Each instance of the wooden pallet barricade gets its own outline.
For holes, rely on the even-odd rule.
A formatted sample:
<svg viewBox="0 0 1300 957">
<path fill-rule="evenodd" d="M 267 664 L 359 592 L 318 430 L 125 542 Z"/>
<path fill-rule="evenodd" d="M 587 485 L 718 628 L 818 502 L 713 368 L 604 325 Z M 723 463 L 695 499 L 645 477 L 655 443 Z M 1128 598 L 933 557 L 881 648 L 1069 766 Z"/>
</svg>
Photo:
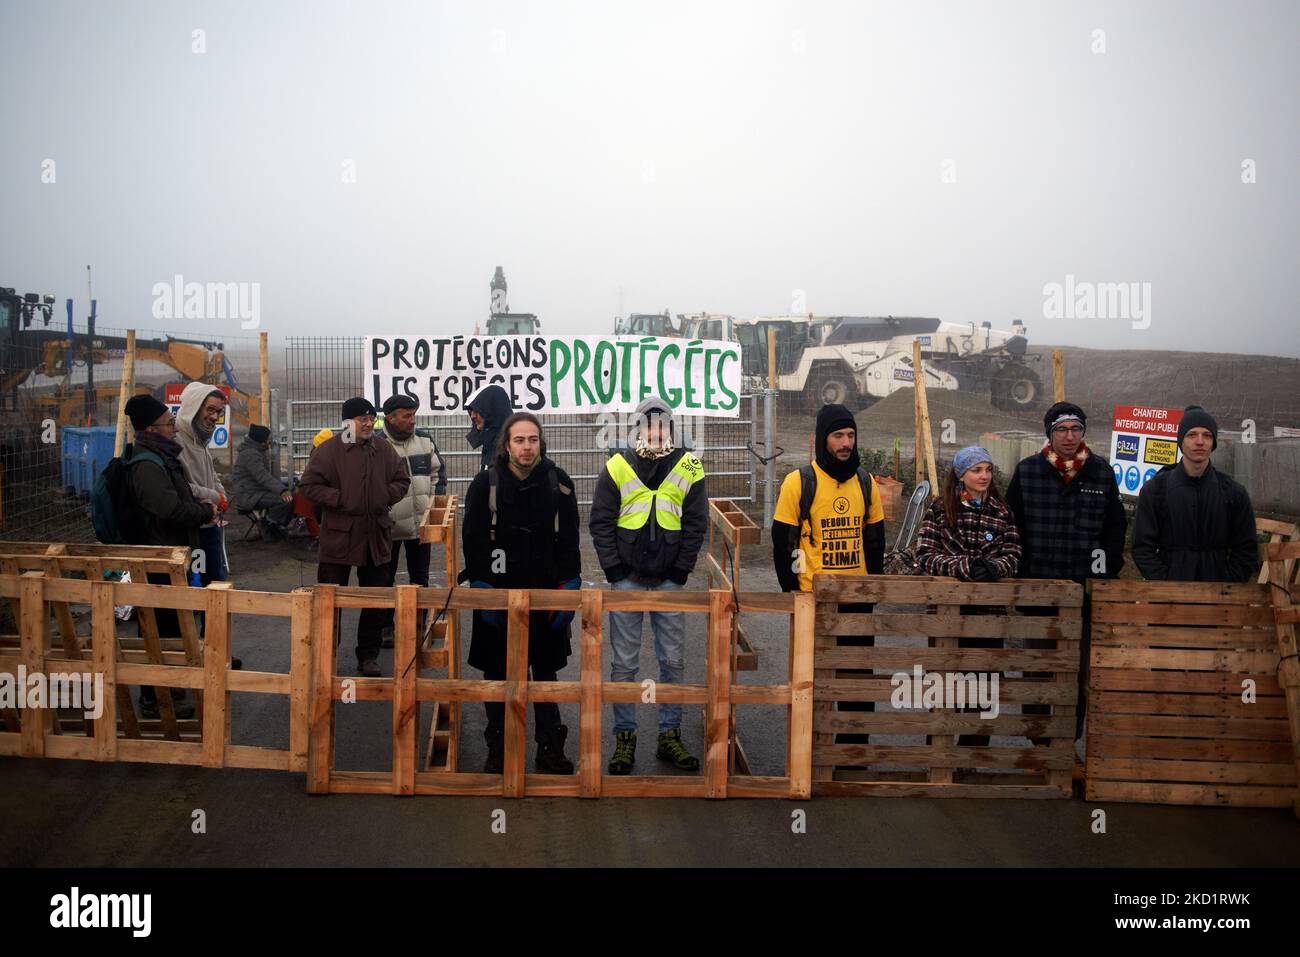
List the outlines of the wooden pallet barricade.
<svg viewBox="0 0 1300 957">
<path fill-rule="evenodd" d="M 1095 581 L 1089 583 L 1092 604 L 1086 790 L 1087 800 L 1182 804 L 1283 807 L 1292 805 L 1298 788 L 1293 707 L 1289 726 L 1286 696 L 1279 680 L 1278 627 L 1269 585 L 1216 583 Z"/>
<path fill-rule="evenodd" d="M 460 622 L 458 614 L 450 609 L 426 612 L 417 647 L 425 666 L 444 669 L 448 679 L 457 679 L 459 675 Z M 420 524 L 419 535 L 421 543 L 441 546 L 444 552 L 447 582 L 454 585 L 459 574 L 458 527 L 458 497 L 453 495 L 433 496 Z M 428 739 L 421 770 L 456 772 L 460 729 L 460 703 L 456 701 L 432 701 Z M 418 728 L 420 719 L 417 713 L 416 723 Z"/>
<path fill-rule="evenodd" d="M 16 676 L 90 675 L 102 681 L 102 715 L 84 721 L 84 734 L 70 733 L 52 707 L 15 708 L 0 735 L 0 755 L 256 768 L 307 771 L 313 608 L 312 590 L 272 593 L 236 590 L 219 581 L 205 588 L 50 577 L 43 572 L 29 571 L 19 575 L 0 574 L 0 595 L 17 606 L 21 632 L 17 653 L 0 648 L 0 672 Z M 292 641 L 290 673 L 230 671 L 232 614 L 269 615 L 290 618 Z M 237 692 L 283 694 L 290 698 L 289 748 L 232 745 L 230 694 Z M 195 611 L 206 613 L 205 639 L 195 652 L 164 649 L 156 634 L 144 628 L 145 655 L 122 648 L 127 639 L 116 636 L 115 604 L 130 604 L 147 614 L 170 608 L 193 627 Z M 50 640 L 48 604 L 89 604 L 92 624 L 89 645 L 73 653 Z M 158 691 L 160 737 L 150 740 L 148 723 L 136 717 L 129 693 L 131 685 L 154 685 Z M 203 706 L 192 720 L 178 721 L 173 710 L 169 688 L 191 688 Z"/>
<path fill-rule="evenodd" d="M 507 590 L 416 588 L 346 588 L 321 584 L 317 589 L 315 658 L 308 788 L 309 793 L 361 793 L 575 797 L 809 797 L 811 774 L 812 605 L 810 596 L 751 594 L 727 592 L 618 592 L 603 590 Z M 602 710 L 606 703 L 642 701 L 642 684 L 602 680 L 603 618 L 605 611 L 677 611 L 709 614 L 705 685 L 657 684 L 655 702 L 705 705 L 705 753 L 701 775 L 605 775 L 602 757 Z M 504 773 L 500 774 L 417 769 L 414 758 L 417 744 L 416 706 L 425 701 L 462 702 L 502 701 L 505 705 Z M 433 660 L 417 648 L 417 610 L 445 608 L 456 610 L 497 609 L 507 614 L 507 675 L 505 681 L 424 678 L 418 672 Z M 731 667 L 731 619 L 736 611 L 782 614 L 791 617 L 791 679 L 783 685 L 734 685 Z M 730 707 L 749 704 L 789 706 L 791 712 L 785 776 L 729 776 Z M 358 678 L 336 676 L 336 610 L 346 608 L 395 607 L 394 677 Z M 345 692 L 359 700 L 392 701 L 392 771 L 341 771 L 334 768 L 335 716 Z M 528 706 L 535 701 L 579 703 L 578 758 L 575 775 L 539 775 L 526 771 L 526 729 Z M 580 680 L 530 681 L 527 666 L 528 618 L 530 611 L 572 610 L 581 616 Z"/>
<path fill-rule="evenodd" d="M 814 575 L 816 615 L 813 760 L 814 794 L 924 797 L 1067 797 L 1071 796 L 1083 589 L 1071 581 L 1012 581 L 988 584 L 964 583 L 945 577 Z M 956 698 L 894 700 L 895 691 L 910 679 L 908 691 L 925 684 L 930 673 L 958 687 L 957 675 L 983 676 L 990 690 L 992 674 L 998 674 L 998 715 L 990 719 L 959 707 Z M 958 647 L 961 638 L 974 639 L 989 647 Z M 989 743 L 961 740 L 963 736 L 991 736 Z M 966 682 L 967 702 L 973 706 L 974 686 Z M 1026 705 L 1042 713 L 1022 713 Z"/>
</svg>

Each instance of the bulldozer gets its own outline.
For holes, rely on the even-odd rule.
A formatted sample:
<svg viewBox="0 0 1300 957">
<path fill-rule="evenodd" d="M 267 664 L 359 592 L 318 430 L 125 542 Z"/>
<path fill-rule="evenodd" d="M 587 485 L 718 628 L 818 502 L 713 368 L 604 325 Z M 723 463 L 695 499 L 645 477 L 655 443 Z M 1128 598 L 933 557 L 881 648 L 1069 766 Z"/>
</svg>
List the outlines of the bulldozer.
<svg viewBox="0 0 1300 957">
<path fill-rule="evenodd" d="M 1026 329 L 1017 319 L 1011 332 L 993 330 L 989 322 L 960 324 L 927 317 L 771 316 L 742 321 L 726 315 L 698 313 L 679 316 L 682 336 L 740 342 L 742 349 L 742 369 L 747 388 L 760 390 L 766 387 L 768 368 L 768 330 L 775 332 L 777 384 L 783 394 L 793 397 L 797 405 L 814 410 L 824 404 L 842 404 L 859 409 L 914 383 L 916 372 L 912 367 L 912 341 L 919 340 L 922 351 L 922 373 L 927 388 L 987 392 L 994 407 L 1006 410 L 1033 410 L 1041 404 L 1044 393 L 1039 375 L 1028 363 L 1040 361 L 1040 356 L 1027 354 Z"/>
<path fill-rule="evenodd" d="M 121 385 L 117 381 L 96 385 L 93 381 L 93 366 L 124 358 L 127 345 L 126 337 L 73 333 L 49 328 L 55 303 L 54 296 L 29 293 L 18 295 L 13 288 L 0 287 L 0 412 L 11 413 L 18 411 L 18 388 L 33 375 L 62 381 L 32 393 L 41 416 L 65 425 L 89 424 L 89 420 L 114 421 L 116 412 L 101 416 L 101 403 L 116 403 Z M 231 390 L 230 410 L 234 421 L 249 425 L 250 410 L 257 408 L 249 395 L 239 390 L 233 371 L 220 342 L 166 336 L 161 339 L 135 339 L 136 362 L 155 361 L 176 370 L 186 380 L 228 385 Z M 73 369 L 86 366 L 90 381 L 84 385 L 71 385 Z M 153 390 L 141 384 L 136 392 Z"/>
</svg>

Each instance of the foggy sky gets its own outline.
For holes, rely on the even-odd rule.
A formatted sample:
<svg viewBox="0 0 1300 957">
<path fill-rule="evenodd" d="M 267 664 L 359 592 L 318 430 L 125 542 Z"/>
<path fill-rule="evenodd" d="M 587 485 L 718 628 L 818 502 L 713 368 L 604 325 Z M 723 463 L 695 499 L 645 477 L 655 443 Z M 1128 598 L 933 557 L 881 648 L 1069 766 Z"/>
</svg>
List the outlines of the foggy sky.
<svg viewBox="0 0 1300 957">
<path fill-rule="evenodd" d="M 237 321 L 161 323 L 150 314 L 155 282 L 259 282 L 262 329 L 281 335 L 469 332 L 486 314 L 493 267 L 505 266 L 512 310 L 539 313 L 546 333 L 606 333 L 622 311 L 724 312 L 743 317 L 805 309 L 823 314 L 926 315 L 1005 328 L 1024 319 L 1032 342 L 1129 349 L 1185 349 L 1299 356 L 1297 189 L 1300 4 L 1270 3 L 380 3 L 6 3 L 0 6 L 0 114 L 7 139 L 0 153 L 0 285 L 55 295 L 86 308 L 85 264 L 92 263 L 101 325 L 247 335 Z M 1151 327 L 1135 330 L 1127 319 L 1046 320 L 1043 285 L 1074 281 L 1151 283 Z M 1242 183 L 1244 160 L 1254 160 L 1257 182 Z M 44 160 L 55 160 L 56 182 L 42 183 Z M 205 30 L 206 53 L 192 52 L 197 29 Z M 354 163 L 356 182 L 343 183 L 343 162 Z"/>
</svg>

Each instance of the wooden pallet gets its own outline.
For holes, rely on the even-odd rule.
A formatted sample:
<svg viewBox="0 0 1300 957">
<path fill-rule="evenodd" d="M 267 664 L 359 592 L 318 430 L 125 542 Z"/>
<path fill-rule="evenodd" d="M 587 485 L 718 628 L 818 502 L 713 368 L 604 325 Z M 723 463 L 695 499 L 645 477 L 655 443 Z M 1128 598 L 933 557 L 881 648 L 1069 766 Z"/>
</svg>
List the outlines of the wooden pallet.
<svg viewBox="0 0 1300 957">
<path fill-rule="evenodd" d="M 387 589 L 316 586 L 316 636 L 308 788 L 309 793 L 361 793 L 575 797 L 776 797 L 803 799 L 810 795 L 811 768 L 812 596 L 711 592 L 617 592 L 602 590 L 454 590 L 405 586 Z M 705 685 L 656 685 L 657 702 L 705 706 L 705 755 L 701 775 L 603 775 L 601 725 L 605 703 L 639 702 L 643 691 L 637 683 L 603 681 L 601 672 L 604 611 L 677 611 L 709 615 Z M 334 712 L 346 680 L 335 676 L 337 611 L 346 608 L 395 607 L 396 662 L 415 654 L 417 611 L 445 606 L 458 610 L 495 609 L 507 614 L 507 678 L 503 681 L 420 678 L 415 669 L 399 669 L 394 677 L 348 679 L 358 699 L 393 702 L 392 771 L 339 771 L 334 768 Z M 504 773 L 486 774 L 416 769 L 415 706 L 425 702 L 505 702 Z M 730 649 L 731 619 L 737 610 L 784 615 L 790 619 L 792 674 L 784 685 L 734 685 Z M 785 705 L 791 709 L 784 776 L 746 776 L 729 774 L 730 707 L 749 705 Z M 580 704 L 578 767 L 575 775 L 527 774 L 525 729 L 528 705 L 533 701 L 572 702 Z M 581 614 L 582 629 L 580 681 L 530 681 L 527 666 L 528 620 L 530 611 L 572 610 Z"/>
<path fill-rule="evenodd" d="M 20 666 L 29 674 L 89 674 L 102 679 L 104 712 L 98 719 L 85 721 L 85 736 L 72 733 L 51 707 L 21 710 L 18 726 L 0 730 L 0 755 L 275 769 L 305 772 L 307 765 L 314 594 L 308 588 L 289 593 L 238 592 L 222 581 L 202 589 L 183 586 L 53 578 L 38 570 L 20 575 L 0 574 L 0 596 L 16 603 L 21 625 L 20 646 L 16 654 L 0 649 L 0 672 L 17 674 Z M 231 616 L 235 614 L 273 615 L 291 619 L 291 666 L 289 674 L 229 670 L 231 650 Z M 113 611 L 117 604 L 130 604 L 151 613 L 161 609 L 174 609 L 183 623 L 199 610 L 206 614 L 206 637 L 196 662 L 186 650 L 167 650 L 145 629 L 147 653 L 122 651 Z M 230 740 L 230 694 L 236 692 L 283 694 L 290 698 L 289 748 L 233 745 Z M 48 604 L 85 604 L 92 608 L 89 642 L 75 655 L 48 640 Z M 157 686 L 161 719 L 153 723 L 137 721 L 127 687 L 142 684 Z M 188 688 L 204 698 L 205 709 L 192 721 L 175 720 L 169 688 Z"/>
<path fill-rule="evenodd" d="M 1300 788 L 1300 662 L 1296 630 L 1300 620 L 1300 543 L 1293 534 L 1290 541 L 1270 543 L 1266 550 L 1269 592 L 1273 607 L 1279 659 L 1277 678 L 1284 697 L 1290 736 L 1291 754 L 1295 780 Z M 1300 819 L 1300 796 L 1293 791 L 1293 811 Z"/>
<path fill-rule="evenodd" d="M 1087 800 L 1204 805 L 1291 806 L 1298 783 L 1285 697 L 1278 680 L 1277 630 L 1268 585 L 1217 583 L 1094 581 L 1089 584 L 1092 602 L 1086 793 Z M 1245 688 L 1253 687 L 1254 701 L 1243 700 Z"/>
<path fill-rule="evenodd" d="M 879 796 L 1060 798 L 1071 796 L 1083 588 L 1072 582 L 1032 581 L 974 584 L 941 577 L 817 575 L 813 582 L 816 610 L 813 759 L 814 794 Z M 935 707 L 895 708 L 896 675 L 912 679 L 918 666 L 922 674 L 999 674 L 999 715 L 990 719 L 957 708 L 952 700 L 931 702 Z M 1041 741 L 989 746 L 960 740 L 961 735 L 1028 738 Z M 999 645 L 987 648 L 957 647 L 961 638 L 981 638 Z M 1043 714 L 1019 714 L 1019 705 L 1046 706 Z M 839 735 L 869 735 L 867 742 L 836 742 Z M 1024 648 L 1025 640 L 1052 642 L 1052 648 Z M 897 737 L 925 735 L 927 743 L 898 742 Z M 869 703 L 875 710 L 847 709 L 843 705 Z M 853 608 L 867 603 L 874 607 L 869 613 Z M 875 637 L 876 645 L 860 644 L 865 636 Z M 1023 673 L 1045 673 L 1048 677 L 1025 677 Z"/>
<path fill-rule="evenodd" d="M 417 649 L 421 657 L 420 667 L 445 670 L 448 679 L 459 678 L 459 614 L 449 608 L 439 618 L 438 609 L 426 613 Z M 460 722 L 460 701 L 435 701 L 431 703 L 428 738 L 421 770 L 451 773 L 457 771 Z M 455 584 L 459 571 L 457 527 L 458 523 L 458 496 L 446 495 L 432 498 L 420 526 L 420 542 L 439 545 L 444 549 L 448 585 Z"/>
</svg>

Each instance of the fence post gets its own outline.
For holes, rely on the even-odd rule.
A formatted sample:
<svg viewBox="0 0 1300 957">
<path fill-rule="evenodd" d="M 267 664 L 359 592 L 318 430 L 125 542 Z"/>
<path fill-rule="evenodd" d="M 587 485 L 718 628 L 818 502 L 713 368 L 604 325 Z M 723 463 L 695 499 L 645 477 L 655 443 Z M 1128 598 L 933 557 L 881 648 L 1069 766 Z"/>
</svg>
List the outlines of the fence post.
<svg viewBox="0 0 1300 957">
<path fill-rule="evenodd" d="M 602 657 L 603 591 L 599 589 L 582 589 L 581 594 L 582 633 L 581 638 L 581 671 L 579 784 L 581 797 L 594 798 L 601 796 L 602 774 Z"/>
<path fill-rule="evenodd" d="M 202 735 L 203 767 L 223 767 L 226 741 L 228 704 L 227 681 L 230 653 L 229 581 L 210 582 L 206 589 L 205 638 L 203 649 L 204 691 L 205 706 L 202 723 Z"/>
<path fill-rule="evenodd" d="M 392 764 L 393 794 L 410 795 L 415 794 L 415 770 L 417 741 L 416 710 L 416 682 L 418 671 L 414 663 L 416 655 L 416 603 L 418 587 L 413 585 L 395 587 L 394 646 L 394 688 L 392 706 Z"/>
<path fill-rule="evenodd" d="M 815 598 L 811 593 L 797 592 L 794 596 L 794 610 L 791 621 L 791 669 L 790 673 L 791 707 L 789 726 L 789 766 L 786 770 L 790 780 L 790 798 L 805 799 L 811 797 L 812 765 Z"/>
<path fill-rule="evenodd" d="M 21 576 L 20 618 L 21 663 L 25 665 L 29 680 L 34 675 L 44 673 L 46 618 L 44 596 L 44 572 L 28 571 Z M 52 727 L 53 712 L 45 708 L 23 708 L 21 722 L 21 754 L 25 757 L 44 757 L 44 736 L 48 727 Z"/>
<path fill-rule="evenodd" d="M 707 661 L 707 699 L 705 727 L 706 745 L 704 774 L 709 798 L 725 798 L 727 794 L 727 775 L 729 759 L 730 729 L 730 688 L 732 677 L 730 670 L 730 593 L 720 590 L 711 590 L 708 626 Z"/>
<path fill-rule="evenodd" d="M 307 781 L 307 793 L 328 793 L 334 753 L 334 678 L 337 635 L 335 605 L 336 585 L 319 584 L 315 586 L 316 608 L 313 647 L 314 676 L 313 699 L 309 737 L 309 753 Z"/>
<path fill-rule="evenodd" d="M 309 588 L 297 588 L 292 594 L 290 685 L 290 772 L 306 772 L 308 768 L 312 682 L 314 592 Z"/>
<path fill-rule="evenodd" d="M 94 723 L 94 734 L 96 745 L 96 761 L 111 762 L 117 760 L 117 714 L 118 696 L 116 678 L 116 627 L 114 614 L 113 583 L 91 579 L 92 649 L 96 672 L 102 676 L 103 686 L 101 697 L 103 704 L 102 714 Z"/>
<path fill-rule="evenodd" d="M 508 591 L 507 660 L 504 726 L 504 769 L 503 794 L 507 797 L 523 797 L 525 790 L 526 725 L 528 697 L 528 658 L 529 594 L 528 590 L 512 589 Z"/>
</svg>

